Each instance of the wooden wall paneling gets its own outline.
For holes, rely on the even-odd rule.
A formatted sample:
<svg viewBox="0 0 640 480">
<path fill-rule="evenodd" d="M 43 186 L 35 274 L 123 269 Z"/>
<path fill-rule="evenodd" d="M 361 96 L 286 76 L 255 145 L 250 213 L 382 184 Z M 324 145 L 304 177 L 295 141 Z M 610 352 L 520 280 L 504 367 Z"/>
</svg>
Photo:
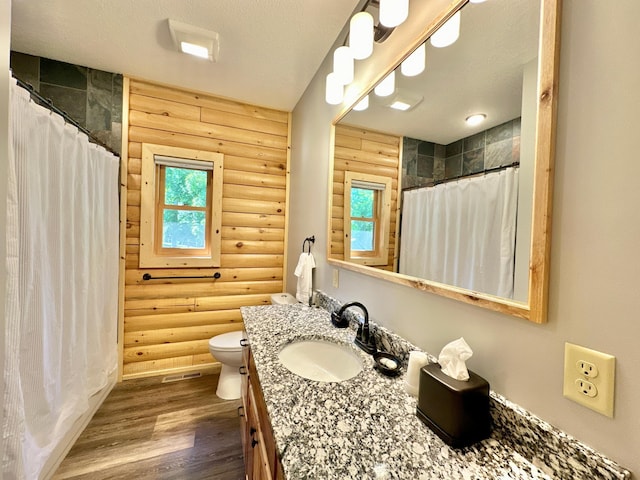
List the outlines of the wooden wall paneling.
<svg viewBox="0 0 640 480">
<path fill-rule="evenodd" d="M 119 255 L 118 302 L 118 323 L 117 332 L 118 369 L 117 378 L 119 382 L 123 379 L 124 345 L 125 291 L 125 272 L 128 267 L 127 262 L 127 239 L 130 222 L 128 216 L 128 134 L 126 126 L 128 125 L 129 101 L 129 78 L 123 77 L 123 93 L 122 120 L 124 128 L 122 130 L 122 141 L 120 163 L 120 207 L 119 236 L 120 240 Z"/>
<path fill-rule="evenodd" d="M 135 142 L 160 144 L 177 147 L 210 151 L 238 157 L 254 158 L 257 160 L 286 161 L 286 156 L 283 151 L 277 148 L 271 148 L 253 144 L 243 144 L 241 140 L 235 141 L 226 140 L 208 137 L 202 137 L 195 134 L 187 134 L 172 132 L 137 126 L 129 126 L 129 139 Z"/>
<path fill-rule="evenodd" d="M 247 267 L 283 267 L 284 263 L 284 255 L 278 254 L 279 255 L 271 254 L 231 254 L 227 255 L 223 254 L 221 257 L 221 268 L 232 267 L 236 267 L 240 268 Z"/>
<path fill-rule="evenodd" d="M 213 335 L 242 328 L 239 306 L 270 304 L 270 294 L 284 291 L 288 216 L 290 135 L 290 113 L 251 105 L 136 79 L 126 79 L 128 101 L 125 126 L 127 140 L 123 142 L 123 152 L 127 152 L 127 168 L 122 175 L 128 187 L 122 209 L 126 222 L 122 230 L 123 273 L 121 280 L 123 287 L 121 353 L 123 378 L 192 371 L 219 367 L 208 352 L 208 339 Z M 142 145 L 146 143 L 216 152 L 224 155 L 221 263 L 221 268 L 180 268 L 140 269 L 138 264 L 140 225 L 140 196 L 142 161 Z M 209 275 L 221 272 L 220 279 L 181 279 L 177 277 Z M 388 155 L 384 148 L 371 144 L 372 155 Z M 141 276 L 148 272 L 154 276 L 170 278 L 144 281 Z"/>
<path fill-rule="evenodd" d="M 254 294 L 252 295 L 246 295 L 202 297 L 196 298 L 196 310 L 201 311 L 239 308 L 240 306 L 261 305 L 265 305 L 270 304 L 270 294 Z"/>
</svg>

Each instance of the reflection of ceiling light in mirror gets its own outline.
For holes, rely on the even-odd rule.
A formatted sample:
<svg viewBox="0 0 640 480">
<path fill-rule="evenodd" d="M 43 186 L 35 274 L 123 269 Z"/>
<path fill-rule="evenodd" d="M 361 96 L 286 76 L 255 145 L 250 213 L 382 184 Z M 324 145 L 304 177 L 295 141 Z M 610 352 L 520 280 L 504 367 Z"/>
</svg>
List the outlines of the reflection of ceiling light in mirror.
<svg viewBox="0 0 640 480">
<path fill-rule="evenodd" d="M 341 46 L 335 50 L 333 58 L 333 70 L 339 82 L 346 86 L 354 80 L 354 60 L 350 49 L 346 46 Z"/>
<path fill-rule="evenodd" d="M 328 104 L 335 105 L 342 103 L 343 99 L 344 92 L 342 83 L 339 82 L 334 72 L 332 72 L 327 75 L 326 80 L 326 84 L 325 99 Z"/>
<path fill-rule="evenodd" d="M 379 96 L 384 97 L 391 95 L 395 90 L 395 70 L 389 73 L 374 89 L 375 94 Z"/>
<path fill-rule="evenodd" d="M 176 48 L 182 52 L 202 58 L 206 58 L 213 62 L 217 61 L 219 53 L 219 37 L 218 33 L 173 20 L 169 18 L 168 25 L 172 39 Z"/>
<path fill-rule="evenodd" d="M 471 4 L 472 3 L 483 3 L 487 0 L 469 0 Z"/>
<path fill-rule="evenodd" d="M 349 45 L 354 59 L 360 60 L 368 58 L 373 53 L 374 22 L 372 15 L 367 12 L 359 12 L 352 17 L 350 21 Z"/>
<path fill-rule="evenodd" d="M 458 39 L 460 32 L 460 11 L 458 11 L 431 36 L 431 43 L 434 47 L 441 48 L 446 47 L 454 43 Z"/>
<path fill-rule="evenodd" d="M 380 0 L 379 19 L 381 24 L 387 27 L 396 27 L 405 21 L 408 16 L 409 0 Z"/>
<path fill-rule="evenodd" d="M 406 91 L 398 90 L 394 95 L 389 98 L 387 102 L 383 105 L 397 110 L 406 111 L 412 109 L 422 102 L 423 96 L 412 92 Z"/>
<path fill-rule="evenodd" d="M 418 75 L 424 71 L 425 67 L 426 57 L 425 59 L 426 51 L 426 47 L 424 43 L 423 43 L 408 57 L 401 63 L 401 73 L 405 76 L 409 77 Z"/>
<path fill-rule="evenodd" d="M 358 102 L 353 108 L 353 110 L 358 111 L 362 111 L 367 109 L 369 105 L 369 95 L 366 95 L 363 99 Z"/>
<path fill-rule="evenodd" d="M 412 107 L 411 106 L 411 105 L 400 100 L 395 100 L 389 107 L 397 110 L 405 111 Z"/>
<path fill-rule="evenodd" d="M 474 126 L 478 125 L 483 122 L 486 118 L 485 114 L 479 113 L 481 114 L 474 114 L 470 116 L 465 119 L 466 123 L 470 126 Z"/>
</svg>

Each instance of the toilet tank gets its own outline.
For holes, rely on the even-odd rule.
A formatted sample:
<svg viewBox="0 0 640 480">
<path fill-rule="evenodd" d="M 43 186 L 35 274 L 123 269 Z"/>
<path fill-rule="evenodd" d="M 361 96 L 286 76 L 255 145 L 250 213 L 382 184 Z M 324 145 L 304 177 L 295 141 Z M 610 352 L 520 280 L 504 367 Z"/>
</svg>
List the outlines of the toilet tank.
<svg viewBox="0 0 640 480">
<path fill-rule="evenodd" d="M 297 299 L 292 295 L 288 293 L 278 293 L 271 295 L 271 303 L 275 305 L 279 305 L 294 304 L 298 303 Z"/>
</svg>

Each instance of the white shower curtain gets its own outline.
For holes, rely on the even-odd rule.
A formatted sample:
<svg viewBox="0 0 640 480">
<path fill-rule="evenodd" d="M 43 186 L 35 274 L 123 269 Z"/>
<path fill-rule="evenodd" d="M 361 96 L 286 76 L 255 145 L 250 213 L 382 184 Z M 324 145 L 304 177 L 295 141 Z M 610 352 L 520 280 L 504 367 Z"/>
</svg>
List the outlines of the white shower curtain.
<svg viewBox="0 0 640 480">
<path fill-rule="evenodd" d="M 7 288 L 6 319 L 4 423 L 2 427 L 2 479 L 37 479 L 51 453 L 73 424 L 88 409 L 88 398 L 107 384 L 108 376 L 117 367 L 118 235 L 118 158 L 88 141 L 87 137 L 57 115 L 31 102 L 27 91 L 14 84 L 11 89 L 9 170 L 7 208 Z"/>
<path fill-rule="evenodd" d="M 406 191 L 403 196 L 399 271 L 404 274 L 476 291 L 509 298 L 513 296 L 514 263 L 517 207 L 518 173 L 516 167 L 500 171 L 441 184 L 437 186 Z"/>
</svg>

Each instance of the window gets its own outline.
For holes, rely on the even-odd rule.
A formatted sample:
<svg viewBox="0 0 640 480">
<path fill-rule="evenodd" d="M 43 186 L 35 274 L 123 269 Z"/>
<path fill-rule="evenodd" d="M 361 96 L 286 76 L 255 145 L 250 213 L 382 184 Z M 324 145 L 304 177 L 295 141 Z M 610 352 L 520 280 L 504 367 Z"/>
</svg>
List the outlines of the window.
<svg viewBox="0 0 640 480">
<path fill-rule="evenodd" d="M 352 261 L 367 265 L 388 265 L 388 253 L 390 222 L 391 198 L 391 179 L 386 177 L 346 171 L 345 175 L 344 202 L 344 231 L 345 239 L 344 246 L 345 260 Z"/>
<path fill-rule="evenodd" d="M 223 154 L 149 144 L 143 144 L 142 158 L 141 213 L 140 240 L 140 267 L 220 267 L 220 245 Z"/>
</svg>

